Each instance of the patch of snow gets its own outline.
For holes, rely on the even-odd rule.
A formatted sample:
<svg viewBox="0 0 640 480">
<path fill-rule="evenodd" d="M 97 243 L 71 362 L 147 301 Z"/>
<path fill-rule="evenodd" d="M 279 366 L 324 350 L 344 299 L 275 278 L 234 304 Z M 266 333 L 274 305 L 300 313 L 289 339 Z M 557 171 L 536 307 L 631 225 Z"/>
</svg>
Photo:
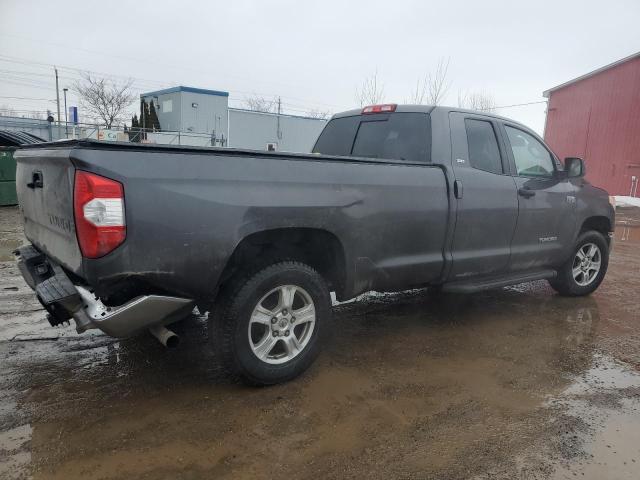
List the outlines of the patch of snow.
<svg viewBox="0 0 640 480">
<path fill-rule="evenodd" d="M 621 206 L 626 207 L 631 206 L 640 207 L 640 197 L 622 196 L 615 196 L 614 199 L 615 197 L 616 206 Z"/>
</svg>

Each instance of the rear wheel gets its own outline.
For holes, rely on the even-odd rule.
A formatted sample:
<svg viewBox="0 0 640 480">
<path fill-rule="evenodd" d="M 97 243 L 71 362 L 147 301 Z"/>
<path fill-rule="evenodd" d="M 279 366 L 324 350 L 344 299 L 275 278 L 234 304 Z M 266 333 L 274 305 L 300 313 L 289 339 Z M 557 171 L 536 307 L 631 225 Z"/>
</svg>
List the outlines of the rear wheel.
<svg viewBox="0 0 640 480">
<path fill-rule="evenodd" d="M 217 356 L 231 371 L 238 374 L 250 383 L 264 385 L 279 383 L 292 379 L 307 369 L 319 353 L 320 341 L 329 320 L 331 312 L 329 291 L 323 278 L 309 266 L 298 262 L 287 261 L 271 265 L 245 279 L 233 282 L 222 295 L 219 305 L 210 316 L 210 337 Z"/>
<path fill-rule="evenodd" d="M 548 282 L 559 294 L 567 296 L 580 296 L 587 295 L 596 290 L 602 281 L 607 271 L 609 255 L 608 245 L 603 235 L 595 231 L 589 231 L 580 235 L 570 258 L 558 270 L 558 277 Z"/>
</svg>

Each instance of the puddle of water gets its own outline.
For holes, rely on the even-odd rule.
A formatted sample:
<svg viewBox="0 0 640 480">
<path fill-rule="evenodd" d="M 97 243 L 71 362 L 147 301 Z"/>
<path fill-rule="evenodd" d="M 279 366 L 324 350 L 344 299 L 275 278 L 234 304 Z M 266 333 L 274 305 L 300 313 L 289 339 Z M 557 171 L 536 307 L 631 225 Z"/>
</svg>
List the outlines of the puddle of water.
<svg viewBox="0 0 640 480">
<path fill-rule="evenodd" d="M 617 225 L 615 230 L 614 239 L 617 241 L 635 243 L 640 243 L 640 226 L 635 226 Z"/>
<path fill-rule="evenodd" d="M 635 402 L 625 401 L 625 411 L 611 413 L 606 420 L 604 428 L 591 438 L 585 450 L 588 459 L 569 466 L 564 466 L 558 469 L 551 478 L 555 480 L 579 478 L 598 479 L 637 479 L 640 471 L 640 420 L 636 407 L 632 406 Z"/>
<path fill-rule="evenodd" d="M 559 403 L 565 406 L 569 415 L 589 421 L 588 431 L 574 436 L 583 446 L 583 454 L 576 460 L 559 464 L 551 477 L 554 480 L 561 480 L 579 477 L 594 479 L 632 479 L 637 478 L 640 467 L 640 402 L 637 395 L 640 390 L 640 374 L 608 358 L 595 356 L 594 366 L 586 372 L 558 398 Z"/>
<path fill-rule="evenodd" d="M 15 259 L 15 256 L 13 255 L 13 251 L 22 245 L 23 241 L 21 239 L 9 238 L 0 238 L 0 261 L 11 261 Z"/>
<path fill-rule="evenodd" d="M 636 372 L 615 361 L 610 358 L 599 355 L 594 355 L 594 365 L 580 377 L 580 379 L 567 388 L 564 393 L 565 396 L 578 396 L 600 391 L 626 389 L 632 387 L 640 387 L 640 375 Z"/>
<path fill-rule="evenodd" d="M 574 377 L 590 367 L 594 331 L 600 319 L 594 298 L 564 300 L 535 285 L 519 290 L 498 290 L 473 296 L 435 295 L 420 291 L 389 295 L 370 295 L 336 308 L 335 321 L 339 330 L 309 373 L 291 383 L 267 389 L 247 389 L 218 380 L 207 345 L 203 319 L 183 332 L 183 345 L 173 353 L 164 351 L 149 337 L 98 344 L 99 339 L 80 336 L 61 337 L 57 342 L 0 342 L 0 361 L 6 362 L 5 381 L 23 389 L 20 408 L 33 413 L 32 469 L 50 479 L 83 478 L 83 472 L 114 479 L 140 477 L 163 469 L 172 473 L 164 477 L 223 478 L 268 478 L 281 474 L 302 478 L 360 476 L 402 478 L 421 471 L 425 477 L 462 478 L 509 459 L 544 433 L 544 398 L 564 391 Z M 82 456 L 73 450 L 78 445 L 84 446 Z"/>
</svg>

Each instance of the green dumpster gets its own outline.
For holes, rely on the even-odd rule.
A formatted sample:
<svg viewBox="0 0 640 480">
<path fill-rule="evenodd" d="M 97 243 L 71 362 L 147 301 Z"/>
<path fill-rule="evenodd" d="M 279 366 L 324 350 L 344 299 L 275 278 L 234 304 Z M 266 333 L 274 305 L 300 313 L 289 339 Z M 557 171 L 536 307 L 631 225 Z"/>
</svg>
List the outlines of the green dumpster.
<svg viewBox="0 0 640 480">
<path fill-rule="evenodd" d="M 13 205 L 17 205 L 16 184 L 16 163 L 13 157 L 14 148 L 0 147 L 0 206 Z"/>
</svg>

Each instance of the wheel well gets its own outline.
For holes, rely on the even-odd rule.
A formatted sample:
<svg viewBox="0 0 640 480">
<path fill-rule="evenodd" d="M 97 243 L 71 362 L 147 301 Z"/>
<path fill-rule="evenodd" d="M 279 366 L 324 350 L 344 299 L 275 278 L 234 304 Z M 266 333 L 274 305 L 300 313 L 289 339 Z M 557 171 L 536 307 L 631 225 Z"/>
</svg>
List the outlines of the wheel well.
<svg viewBox="0 0 640 480">
<path fill-rule="evenodd" d="M 603 235 L 608 242 L 608 235 L 612 228 L 610 221 L 607 217 L 603 216 L 594 216 L 586 219 L 583 223 L 580 231 L 583 232 L 593 230 L 597 231 Z"/>
<path fill-rule="evenodd" d="M 255 233 L 246 237 L 238 244 L 228 262 L 221 276 L 220 286 L 237 274 L 243 272 L 254 272 L 278 261 L 289 260 L 294 260 L 302 262 L 314 268 L 327 282 L 331 291 L 335 291 L 336 295 L 340 298 L 345 287 L 346 271 L 346 263 L 344 251 L 341 243 L 335 235 L 325 230 L 310 228 L 280 228 Z"/>
</svg>

